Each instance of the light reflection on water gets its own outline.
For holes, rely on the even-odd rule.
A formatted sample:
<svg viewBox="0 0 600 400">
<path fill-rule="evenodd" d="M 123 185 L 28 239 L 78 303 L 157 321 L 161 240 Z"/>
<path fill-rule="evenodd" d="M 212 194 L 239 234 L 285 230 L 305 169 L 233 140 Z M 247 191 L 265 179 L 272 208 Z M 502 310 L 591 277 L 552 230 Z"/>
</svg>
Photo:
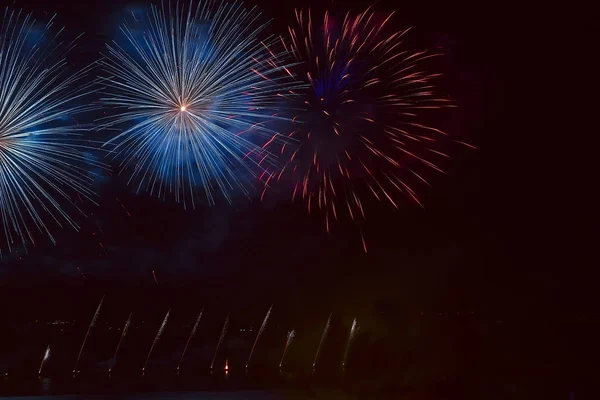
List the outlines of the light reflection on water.
<svg viewBox="0 0 600 400">
<path fill-rule="evenodd" d="M 50 396 L 62 399 L 80 399 L 116 397 L 123 399 L 151 398 L 155 399 L 180 398 L 184 399 L 245 400 L 262 399 L 266 400 L 289 399 L 289 395 L 283 396 L 282 393 L 293 394 L 293 398 L 301 400 L 305 394 L 314 393 L 314 387 L 335 387 L 334 382 L 317 382 L 309 375 L 300 376 L 286 373 L 280 370 L 260 373 L 254 373 L 242 370 L 201 375 L 185 374 L 167 374 L 162 371 L 154 371 L 148 375 L 92 374 L 78 374 L 74 378 L 69 375 L 59 376 L 24 377 L 12 374 L 4 379 L 0 380 L 0 396 L 35 396 L 28 399 L 33 400 L 38 396 Z M 188 393 L 194 393 L 190 398 Z"/>
<path fill-rule="evenodd" d="M 112 397 L 127 400 L 149 399 L 158 400 L 172 400 L 176 399 L 181 400 L 255 400 L 284 400 L 289 399 L 289 395 L 285 393 L 281 393 L 265 391 L 243 391 L 239 392 L 174 392 L 160 393 L 113 395 L 71 395 L 49 396 L 39 396 L 27 397 L 27 400 L 46 400 L 50 399 L 65 400 L 81 400 L 110 398 Z M 327 395 L 327 400 L 344 399 L 342 397 Z M 300 400 L 309 399 L 309 397 L 295 396 L 294 399 Z M 17 399 L 21 400 L 21 397 L 4 397 L 5 400 Z"/>
<path fill-rule="evenodd" d="M 51 379 L 49 378 L 40 378 L 41 387 L 40 388 L 41 392 L 46 395 L 50 393 L 51 383 Z"/>
</svg>

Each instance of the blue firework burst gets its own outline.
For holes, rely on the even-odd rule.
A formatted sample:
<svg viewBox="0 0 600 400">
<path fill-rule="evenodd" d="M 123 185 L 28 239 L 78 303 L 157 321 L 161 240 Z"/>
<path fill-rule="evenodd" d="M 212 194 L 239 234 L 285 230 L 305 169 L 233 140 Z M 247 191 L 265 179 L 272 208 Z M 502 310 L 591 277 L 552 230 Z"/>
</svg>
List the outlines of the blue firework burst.
<svg viewBox="0 0 600 400">
<path fill-rule="evenodd" d="M 81 211 L 73 196 L 91 199 L 93 194 L 90 188 L 91 177 L 86 168 L 88 162 L 86 152 L 89 142 L 82 136 L 86 128 L 78 124 L 74 117 L 91 108 L 81 98 L 90 92 L 90 86 L 84 83 L 90 68 L 85 68 L 73 74 L 69 70 L 65 56 L 75 45 L 75 41 L 65 42 L 62 37 L 63 29 L 53 29 L 54 17 L 44 26 L 37 23 L 31 16 L 19 11 L 6 8 L 0 19 L 0 208 L 2 227 L 9 250 L 17 243 L 35 243 L 36 231 L 56 241 L 51 233 L 52 226 L 69 226 L 78 230 L 77 222 L 69 215 Z"/>
<path fill-rule="evenodd" d="M 121 30 L 126 40 L 108 45 L 108 53 L 102 62 L 107 75 L 102 80 L 106 88 L 102 103 L 111 108 L 100 127 L 118 130 L 118 134 L 107 143 L 120 164 L 121 170 L 129 173 L 129 183 L 135 184 L 137 191 L 146 190 L 163 198 L 169 193 L 185 205 L 189 196 L 193 208 L 195 187 L 202 187 L 209 203 L 215 203 L 214 191 L 220 192 L 229 201 L 234 190 L 249 194 L 249 178 L 256 177 L 264 166 L 274 162 L 273 155 L 265 149 L 267 143 L 284 139 L 272 129 L 270 122 L 277 119 L 281 96 L 288 95 L 294 86 L 293 80 L 286 74 L 285 52 L 274 52 L 275 38 L 259 38 L 266 25 L 258 22 L 260 15 L 255 8 L 248 10 L 236 2 L 218 4 L 207 1 L 186 6 L 179 3 L 152 7 L 144 20 L 124 24 Z"/>
</svg>

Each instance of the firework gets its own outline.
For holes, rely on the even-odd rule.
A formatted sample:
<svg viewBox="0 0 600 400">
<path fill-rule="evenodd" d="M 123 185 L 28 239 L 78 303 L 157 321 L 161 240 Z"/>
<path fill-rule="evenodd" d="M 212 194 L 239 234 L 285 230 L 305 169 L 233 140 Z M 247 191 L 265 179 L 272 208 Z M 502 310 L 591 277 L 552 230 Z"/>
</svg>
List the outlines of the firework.
<svg viewBox="0 0 600 400">
<path fill-rule="evenodd" d="M 185 346 L 181 357 L 177 367 L 177 370 L 179 370 L 189 344 L 191 340 L 194 336 L 196 332 L 201 318 L 203 313 L 203 308 L 202 308 L 192 329 L 189 336 Z"/>
<path fill-rule="evenodd" d="M 352 323 L 349 335 L 346 345 L 343 358 L 342 367 L 345 367 L 350 346 L 356 332 L 358 328 L 356 318 L 354 318 L 353 323 Z"/>
<path fill-rule="evenodd" d="M 340 24 L 327 12 L 320 18 L 314 18 L 310 11 L 296 11 L 297 26 L 289 28 L 289 37 L 281 41 L 300 64 L 291 69 L 311 87 L 304 92 L 302 111 L 294 116 L 293 121 L 302 122 L 290 135 L 299 141 L 299 146 L 281 146 L 280 152 L 288 161 L 275 178 L 290 176 L 293 183 L 292 199 L 301 198 L 306 202 L 309 213 L 317 208 L 324 213 L 326 231 L 330 231 L 330 223 L 346 214 L 354 221 L 365 217 L 361 195 L 365 192 L 379 200 L 387 201 L 397 208 L 397 194 L 402 193 L 421 205 L 414 188 L 415 183 L 429 185 L 423 175 L 417 172 L 419 165 L 443 173 L 436 161 L 430 161 L 429 157 L 448 158 L 440 148 L 446 141 L 446 134 L 423 121 L 428 114 L 453 105 L 447 99 L 436 95 L 433 82 L 440 74 L 425 72 L 422 66 L 426 60 L 438 55 L 427 51 L 409 51 L 402 44 L 408 30 L 392 32 L 389 21 L 393 15 L 381 16 L 368 9 L 355 16 L 347 13 Z M 366 244 L 361 236 L 365 253 Z"/>
<path fill-rule="evenodd" d="M 279 368 L 281 368 L 283 363 L 284 358 L 286 354 L 287 350 L 289 346 L 293 340 L 295 336 L 295 331 L 293 330 L 289 330 L 291 331 L 288 331 L 286 342 L 281 359 L 279 366 Z"/>
<path fill-rule="evenodd" d="M 322 345 L 327 334 L 329 329 L 332 315 L 332 312 L 329 316 L 325 326 L 322 334 L 321 337 L 313 363 L 313 368 L 315 368 L 317 363 Z"/>
<path fill-rule="evenodd" d="M 154 348 L 158 342 L 163 333 L 167 323 L 170 312 L 170 308 L 166 314 L 162 323 L 155 337 L 147 356 L 146 360 L 142 369 L 142 371 L 145 371 L 146 367 Z"/>
<path fill-rule="evenodd" d="M 62 38 L 63 29 L 54 29 L 54 17 L 44 26 L 39 26 L 30 15 L 6 8 L 0 19 L 0 208 L 2 228 L 9 250 L 19 241 L 26 249 L 28 242 L 35 245 L 35 231 L 46 236 L 55 244 L 55 239 L 51 232 L 53 224 L 62 228 L 65 224 L 78 231 L 79 227 L 70 214 L 83 212 L 72 197 L 76 195 L 82 199 L 92 200 L 91 177 L 85 166 L 91 164 L 100 167 L 84 153 L 91 145 L 81 137 L 87 128 L 77 123 L 75 117 L 94 108 L 81 99 L 92 92 L 91 86 L 81 82 L 89 73 L 89 67 L 70 75 L 66 56 L 75 46 L 75 40 L 70 42 Z"/>
<path fill-rule="evenodd" d="M 46 349 L 43 357 L 39 368 L 38 375 L 41 375 L 42 369 L 45 363 L 49 360 L 50 356 L 50 349 L 49 344 Z"/>
<path fill-rule="evenodd" d="M 123 340 L 127 334 L 131 321 L 132 313 L 130 313 L 127 320 L 126 321 L 120 338 L 115 351 L 113 358 L 113 364 L 111 368 L 109 368 L 109 372 L 111 372 L 112 368 L 116 362 L 118 353 Z"/>
<path fill-rule="evenodd" d="M 113 156 L 120 159 L 121 170 L 131 170 L 129 182 L 163 198 L 170 192 L 185 208 L 188 195 L 194 208 L 193 190 L 197 185 L 202 187 L 210 204 L 214 203 L 213 191 L 219 191 L 230 203 L 232 190 L 239 189 L 248 196 L 247 177 L 255 176 L 255 170 L 274 163 L 274 156 L 262 146 L 285 139 L 266 126 L 277 118 L 280 100 L 297 84 L 284 72 L 287 68 L 284 62 L 287 52 L 274 50 L 280 43 L 274 38 L 259 40 L 258 36 L 266 26 L 258 24 L 259 14 L 254 7 L 248 11 L 237 2 L 217 4 L 208 0 L 195 5 L 192 1 L 187 7 L 181 3 L 152 7 L 145 20 L 132 25 L 126 23 L 122 29 L 125 39 L 122 44 L 107 45 L 108 53 L 101 63 L 109 76 L 101 80 L 106 88 L 102 103 L 113 110 L 100 126 L 121 131 L 106 144 L 112 146 Z"/>
<path fill-rule="evenodd" d="M 229 318 L 229 313 L 224 323 L 221 334 L 217 343 L 214 355 L 210 366 L 211 370 L 213 369 L 215 360 L 218 352 L 219 348 L 223 341 L 227 331 L 228 322 Z"/>
<path fill-rule="evenodd" d="M 80 349 L 73 372 L 75 374 L 78 370 L 78 364 L 80 360 L 82 353 L 88 337 L 91 331 L 92 327 L 94 327 L 97 321 L 98 316 L 105 296 L 104 295 L 101 299 L 92 319 L 89 325 L 80 348 Z"/>
<path fill-rule="evenodd" d="M 257 343 L 259 339 L 266 327 L 273 305 L 271 305 L 264 319 L 258 332 L 253 345 L 250 352 L 248 360 L 246 366 L 247 369 L 248 367 L 251 359 L 255 348 Z"/>
</svg>

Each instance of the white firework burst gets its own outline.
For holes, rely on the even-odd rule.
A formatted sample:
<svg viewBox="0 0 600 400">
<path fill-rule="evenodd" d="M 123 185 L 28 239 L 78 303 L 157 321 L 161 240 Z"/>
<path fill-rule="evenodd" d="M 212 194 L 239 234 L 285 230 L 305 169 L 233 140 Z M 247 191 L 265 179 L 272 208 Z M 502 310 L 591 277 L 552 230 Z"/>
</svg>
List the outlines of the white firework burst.
<svg viewBox="0 0 600 400">
<path fill-rule="evenodd" d="M 86 167 L 88 162 L 85 152 L 91 144 L 81 136 L 87 129 L 75 121 L 76 116 L 95 107 L 85 103 L 83 97 L 91 92 L 91 86 L 85 82 L 89 67 L 70 74 L 65 55 L 75 47 L 75 41 L 63 42 L 63 28 L 53 30 L 54 17 L 44 26 L 39 26 L 31 16 L 17 10 L 6 8 L 0 19 L 0 208 L 2 228 L 10 251 L 19 242 L 25 246 L 29 242 L 35 245 L 35 230 L 55 241 L 47 222 L 52 221 L 52 225 L 69 226 L 77 230 L 78 225 L 68 212 L 82 212 L 73 199 L 75 194 L 90 200 L 94 196 L 90 186 L 92 179 Z"/>
<path fill-rule="evenodd" d="M 256 177 L 264 166 L 274 163 L 274 156 L 264 148 L 266 144 L 285 139 L 273 130 L 270 122 L 278 119 L 280 98 L 291 94 L 295 84 L 285 64 L 286 52 L 275 50 L 276 38 L 270 36 L 261 41 L 260 36 L 266 25 L 259 22 L 260 13 L 254 8 L 247 10 L 238 2 L 216 4 L 210 0 L 186 6 L 180 3 L 152 7 L 146 17 L 121 27 L 126 41 L 107 45 L 108 53 L 101 62 L 107 74 L 102 80 L 106 90 L 101 102 L 110 109 L 100 125 L 102 129 L 118 130 L 118 134 L 107 142 L 123 170 L 129 170 L 128 184 L 135 182 L 137 192 L 144 189 L 163 198 L 170 192 L 185 208 L 188 195 L 194 208 L 194 188 L 199 185 L 203 189 L 210 204 L 215 202 L 213 191 L 219 191 L 230 203 L 232 191 L 240 189 L 245 195 L 249 193 L 248 178 Z"/>
</svg>

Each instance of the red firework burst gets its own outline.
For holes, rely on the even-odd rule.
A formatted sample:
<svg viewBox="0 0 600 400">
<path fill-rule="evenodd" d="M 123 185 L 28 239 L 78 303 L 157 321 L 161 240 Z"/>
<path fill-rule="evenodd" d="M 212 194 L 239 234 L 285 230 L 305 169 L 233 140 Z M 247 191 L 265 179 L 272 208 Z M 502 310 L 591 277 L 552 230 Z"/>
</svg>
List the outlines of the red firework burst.
<svg viewBox="0 0 600 400">
<path fill-rule="evenodd" d="M 441 74 L 428 72 L 423 67 L 426 60 L 439 55 L 433 52 L 407 50 L 404 40 L 410 29 L 394 31 L 390 24 L 394 13 L 382 16 L 369 9 L 356 15 L 347 12 L 340 25 L 328 12 L 314 21 L 311 11 L 296 10 L 296 26 L 289 28 L 289 36 L 280 40 L 298 63 L 291 71 L 297 79 L 305 80 L 309 87 L 303 94 L 301 106 L 293 107 L 299 111 L 291 118 L 298 125 L 288 136 L 298 141 L 296 146 L 276 144 L 277 150 L 287 161 L 281 169 L 268 175 L 265 180 L 265 190 L 272 178 L 278 181 L 290 176 L 293 182 L 292 199 L 302 198 L 306 203 L 309 213 L 317 207 L 325 215 L 325 228 L 329 231 L 331 218 L 340 219 L 343 212 L 353 220 L 366 217 L 361 197 L 368 194 L 397 208 L 400 194 L 423 206 L 417 195 L 417 185 L 429 185 L 423 173 L 418 172 L 421 167 L 441 173 L 440 161 L 449 157 L 443 149 L 451 141 L 446 133 L 430 125 L 427 121 L 434 111 L 454 106 L 450 100 L 437 94 L 434 82 Z"/>
</svg>

